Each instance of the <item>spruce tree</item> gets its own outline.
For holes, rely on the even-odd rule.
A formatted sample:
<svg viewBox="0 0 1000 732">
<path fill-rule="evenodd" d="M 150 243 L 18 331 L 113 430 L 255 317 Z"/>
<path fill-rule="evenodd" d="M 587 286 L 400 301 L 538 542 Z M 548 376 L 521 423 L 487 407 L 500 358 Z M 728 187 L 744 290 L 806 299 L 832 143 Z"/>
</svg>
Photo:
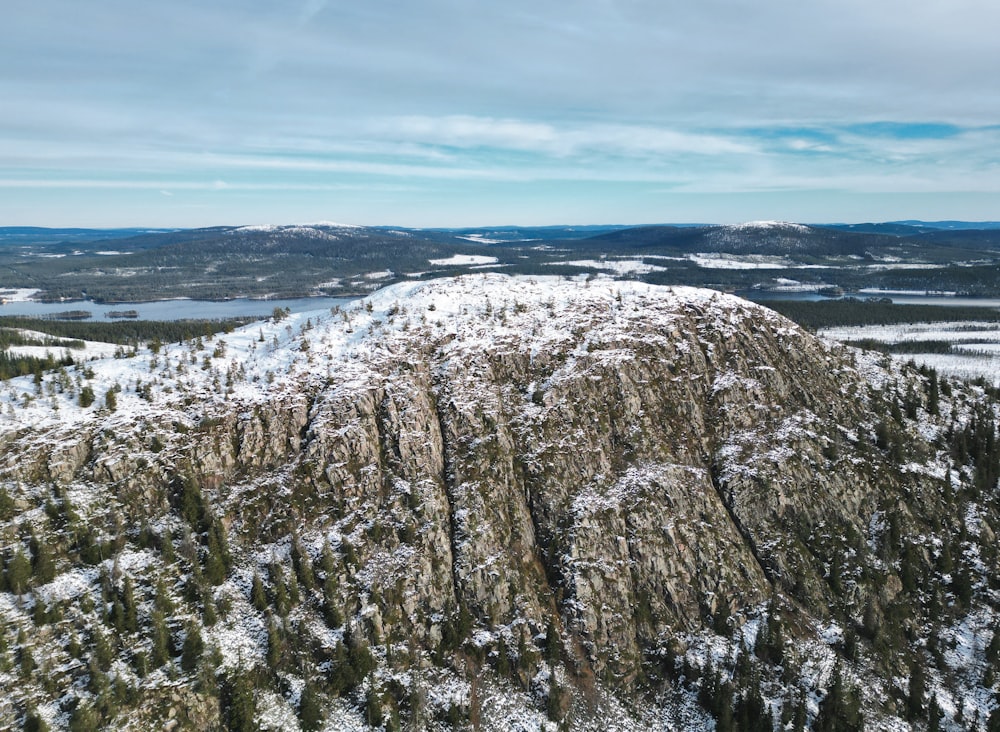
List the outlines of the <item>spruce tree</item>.
<svg viewBox="0 0 1000 732">
<path fill-rule="evenodd" d="M 160 611 L 154 611 L 152 615 L 151 661 L 153 668 L 158 668 L 170 661 L 169 634 L 164 616 Z"/>
<path fill-rule="evenodd" d="M 907 713 L 908 719 L 913 720 L 922 718 L 924 709 L 923 699 L 926 689 L 926 682 L 924 669 L 920 659 L 914 658 L 910 664 L 910 670 L 908 691 L 907 698 Z"/>
<path fill-rule="evenodd" d="M 259 728 L 255 720 L 255 703 L 252 682 L 246 669 L 236 669 L 225 681 L 222 688 L 222 700 L 224 729 L 228 732 L 256 732 Z"/>
<path fill-rule="evenodd" d="M 320 700 L 314 684 L 310 681 L 306 681 L 300 699 L 298 715 L 301 728 L 306 732 L 313 732 L 320 729 L 323 718 Z"/>
<path fill-rule="evenodd" d="M 188 626 L 184 642 L 183 642 L 181 658 L 181 668 L 186 672 L 190 673 L 196 669 L 203 653 L 204 647 L 199 625 L 192 621 Z"/>
<path fill-rule="evenodd" d="M 262 612 L 267 608 L 268 603 L 260 575 L 255 570 L 252 580 L 250 599 L 252 605 L 257 611 Z"/>
<path fill-rule="evenodd" d="M 51 550 L 46 542 L 39 542 L 33 534 L 31 540 L 31 548 L 33 553 L 32 568 L 33 580 L 35 584 L 45 584 L 52 581 L 55 576 L 55 565 Z"/>
<path fill-rule="evenodd" d="M 21 595 L 26 591 L 32 572 L 31 562 L 20 547 L 8 561 L 5 574 L 7 587 L 16 595 Z"/>
</svg>

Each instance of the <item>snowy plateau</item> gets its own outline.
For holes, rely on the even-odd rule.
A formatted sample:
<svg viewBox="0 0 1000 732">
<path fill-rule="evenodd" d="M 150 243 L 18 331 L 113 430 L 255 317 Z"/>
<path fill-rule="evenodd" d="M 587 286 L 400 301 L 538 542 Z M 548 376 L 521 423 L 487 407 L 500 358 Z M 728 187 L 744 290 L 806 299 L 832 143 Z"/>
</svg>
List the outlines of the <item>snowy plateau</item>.
<svg viewBox="0 0 1000 732">
<path fill-rule="evenodd" d="M 346 307 L 276 317 L 227 333 L 111 357 L 0 384 L 0 533 L 4 564 L 0 620 L 0 729 L 536 730 L 995 730 L 1000 653 L 997 391 L 817 338 L 770 310 L 719 292 L 605 279 L 479 275 L 392 285 Z"/>
</svg>

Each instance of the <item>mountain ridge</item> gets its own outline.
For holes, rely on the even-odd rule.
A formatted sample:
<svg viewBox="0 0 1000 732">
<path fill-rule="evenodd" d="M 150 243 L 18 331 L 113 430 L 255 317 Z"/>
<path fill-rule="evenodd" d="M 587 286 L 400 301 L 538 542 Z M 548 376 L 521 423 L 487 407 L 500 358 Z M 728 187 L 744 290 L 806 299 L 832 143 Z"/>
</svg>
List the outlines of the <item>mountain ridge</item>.
<svg viewBox="0 0 1000 732">
<path fill-rule="evenodd" d="M 503 729 L 509 714 L 525 727 L 600 729 L 708 728 L 718 711 L 702 692 L 721 669 L 739 707 L 763 698 L 775 712 L 790 711 L 807 692 L 806 719 L 819 723 L 836 673 L 843 673 L 873 724 L 904 730 L 907 658 L 924 656 L 928 603 L 951 603 L 935 639 L 965 631 L 974 640 L 970 659 L 926 661 L 936 698 L 986 719 L 994 706 L 981 676 L 997 606 L 990 550 L 997 526 L 996 479 L 976 482 L 990 460 L 953 455 L 947 440 L 997 417 L 990 395 L 817 339 L 771 311 L 718 292 L 636 283 L 483 275 L 389 287 L 347 309 L 301 314 L 123 359 L 99 361 L 65 379 L 58 373 L 10 382 L 2 391 L 0 479 L 15 508 L 3 535 L 38 564 L 38 537 L 51 545 L 54 577 L 2 595 L 6 646 L 63 669 L 46 692 L 39 672 L 21 668 L 17 696 L 0 710 L 7 725 L 36 709 L 60 728 L 89 712 L 124 728 L 232 722 L 236 678 L 254 679 L 258 723 L 293 729 L 308 686 L 344 729 L 363 729 L 393 720 L 427 727 Z M 970 579 L 969 595 L 938 569 L 943 546 Z M 142 709 L 110 694 L 112 682 L 142 694 Z M 186 663 L 182 647 L 196 631 L 208 650 Z M 115 612 L 116 603 L 138 605 L 136 630 Z M 102 632 L 115 636 L 109 664 L 99 661 Z M 74 668 L 65 649 L 76 636 L 84 663 Z M 757 668 L 753 684 L 732 664 L 740 658 Z M 38 627 L 36 644 L 14 631 Z M 157 656 L 164 632 L 175 650 Z M 97 401 L 82 407 L 85 386 Z"/>
</svg>

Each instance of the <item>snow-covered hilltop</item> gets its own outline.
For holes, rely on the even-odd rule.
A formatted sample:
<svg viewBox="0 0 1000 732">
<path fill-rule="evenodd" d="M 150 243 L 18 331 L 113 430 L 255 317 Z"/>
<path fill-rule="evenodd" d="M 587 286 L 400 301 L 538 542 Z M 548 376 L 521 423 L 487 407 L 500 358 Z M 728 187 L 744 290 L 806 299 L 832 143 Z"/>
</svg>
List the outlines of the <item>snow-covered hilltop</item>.
<svg viewBox="0 0 1000 732">
<path fill-rule="evenodd" d="M 39 717 L 55 728 L 88 723 L 132 729 L 239 727 L 250 716 L 267 729 L 462 729 L 721 729 L 733 712 L 742 726 L 866 718 L 871 728 L 906 729 L 941 708 L 945 728 L 984 727 L 993 706 L 991 642 L 996 621 L 997 454 L 990 433 L 997 411 L 988 394 L 821 341 L 764 308 L 716 292 L 604 280 L 509 277 L 494 274 L 394 285 L 346 308 L 276 317 L 228 334 L 176 344 L 1 385 L 0 528 L 6 547 L 0 682 L 13 692 L 0 702 L 0 727 Z"/>
</svg>

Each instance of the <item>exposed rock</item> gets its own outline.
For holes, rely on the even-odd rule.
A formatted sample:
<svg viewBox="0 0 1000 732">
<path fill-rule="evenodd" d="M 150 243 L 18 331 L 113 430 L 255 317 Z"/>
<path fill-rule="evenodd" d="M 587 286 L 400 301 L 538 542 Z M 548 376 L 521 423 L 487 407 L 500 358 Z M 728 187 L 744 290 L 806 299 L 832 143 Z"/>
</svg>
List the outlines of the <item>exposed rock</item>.
<svg viewBox="0 0 1000 732">
<path fill-rule="evenodd" d="M 10 493 L 44 502 L 49 486 L 68 487 L 79 511 L 109 542 L 102 559 L 151 587 L 165 560 L 137 545 L 144 521 L 207 571 L 209 522 L 222 521 L 235 562 L 215 598 L 227 598 L 228 614 L 204 636 L 222 650 L 223 676 L 262 664 L 269 631 L 298 636 L 301 662 L 282 671 L 288 677 L 333 676 L 345 645 L 374 647 L 381 685 L 402 669 L 443 669 L 477 680 L 487 658 L 502 676 L 500 653 L 521 665 L 511 676 L 528 689 L 546 654 L 573 670 L 568 684 L 577 696 L 554 697 L 552 714 L 600 723 L 610 707 L 586 701 L 595 684 L 623 699 L 646 699 L 648 665 L 710 629 L 730 634 L 780 596 L 802 643 L 815 642 L 815 622 L 862 625 L 865 606 L 883 618 L 905 591 L 882 525 L 888 511 L 912 544 L 958 531 L 964 522 L 945 474 L 967 482 L 970 467 L 952 463 L 942 437 L 948 420 L 925 412 L 892 426 L 905 442 L 909 468 L 876 444 L 876 427 L 904 384 L 921 388 L 923 377 L 877 366 L 869 357 L 823 342 L 763 308 L 718 293 L 621 283 L 539 282 L 490 276 L 391 288 L 349 314 L 310 314 L 311 328 L 294 335 L 271 323 L 279 347 L 256 348 L 257 325 L 227 337 L 229 358 L 239 358 L 248 380 L 227 391 L 211 386 L 208 375 L 178 384 L 149 403 L 124 393 L 114 414 L 75 414 L 66 427 L 36 408 L 13 426 L 2 474 Z M 271 602 L 278 602 L 275 570 L 289 582 L 293 535 L 314 568 L 332 551 L 335 565 L 321 570 L 288 620 L 266 619 L 250 606 L 252 574 L 263 576 Z M 888 709 L 885 695 L 899 660 L 868 660 L 856 672 L 883 678 L 867 699 L 876 718 Z M 50 639 L 95 616 L 76 606 L 99 591 L 95 574 Z M 957 388 L 940 412 L 968 421 L 974 394 Z M 995 536 L 996 485 L 980 501 L 982 537 Z M 83 556 L 65 537 L 57 537 L 64 579 Z M 197 592 L 172 621 L 178 633 L 203 600 Z M 186 358 L 186 346 L 165 348 L 163 369 Z M 937 554 L 927 550 L 914 560 L 928 578 Z M 290 699 L 300 689 L 279 674 L 275 683 Z M 978 558 L 983 571 L 996 570 L 996 554 Z M 137 686 L 162 683 L 160 670 Z M 9 624 L 23 626 L 23 612 L 10 615 Z"/>
</svg>

